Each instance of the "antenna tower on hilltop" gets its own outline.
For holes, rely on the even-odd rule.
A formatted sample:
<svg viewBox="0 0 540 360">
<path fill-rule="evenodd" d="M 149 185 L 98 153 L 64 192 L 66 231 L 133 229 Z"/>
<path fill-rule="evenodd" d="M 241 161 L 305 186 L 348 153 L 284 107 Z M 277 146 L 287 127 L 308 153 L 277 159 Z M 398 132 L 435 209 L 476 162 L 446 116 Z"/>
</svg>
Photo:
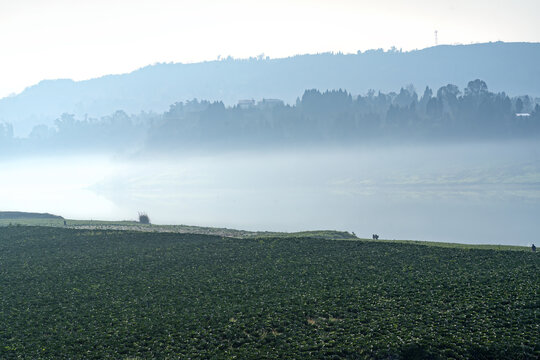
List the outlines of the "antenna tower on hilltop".
<svg viewBox="0 0 540 360">
<path fill-rule="evenodd" d="M 439 45 L 438 44 L 438 31 L 436 30 L 434 31 L 435 39 L 435 46 Z"/>
</svg>

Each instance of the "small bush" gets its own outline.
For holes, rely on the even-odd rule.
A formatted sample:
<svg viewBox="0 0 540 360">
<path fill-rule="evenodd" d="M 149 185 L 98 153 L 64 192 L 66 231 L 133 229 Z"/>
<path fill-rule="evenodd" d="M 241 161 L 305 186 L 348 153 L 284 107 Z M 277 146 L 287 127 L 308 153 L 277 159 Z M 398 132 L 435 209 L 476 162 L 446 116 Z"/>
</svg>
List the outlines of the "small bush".
<svg viewBox="0 0 540 360">
<path fill-rule="evenodd" d="M 142 224 L 150 224 L 150 220 L 148 215 L 147 214 L 143 212 L 139 212 L 139 222 Z"/>
</svg>

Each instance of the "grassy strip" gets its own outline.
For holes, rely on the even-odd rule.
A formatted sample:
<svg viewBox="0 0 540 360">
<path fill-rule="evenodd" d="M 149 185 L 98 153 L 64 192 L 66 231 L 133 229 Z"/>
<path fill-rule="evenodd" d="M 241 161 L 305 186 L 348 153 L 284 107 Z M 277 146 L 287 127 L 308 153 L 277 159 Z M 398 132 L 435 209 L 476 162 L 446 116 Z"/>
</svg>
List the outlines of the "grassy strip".
<svg viewBox="0 0 540 360">
<path fill-rule="evenodd" d="M 204 227 L 184 225 L 147 225 L 134 221 L 72 220 L 74 219 L 66 219 L 67 226 L 73 228 L 85 229 L 114 230 L 127 230 L 153 232 L 165 232 L 198 234 L 213 235 L 240 238 L 286 238 L 290 237 L 341 240 L 351 240 L 374 241 L 370 239 L 361 239 L 348 232 L 329 230 L 319 230 L 288 233 L 284 232 L 264 232 L 240 230 L 224 228 Z M 530 251 L 530 247 L 511 245 L 450 243 L 429 241 L 407 240 L 384 240 L 382 239 L 375 242 L 381 242 L 402 243 L 450 248 L 497 250 Z M 37 219 L 33 218 L 23 219 L 0 219 L 0 226 L 18 225 L 25 226 L 44 226 L 63 227 L 65 222 L 61 219 Z"/>
<path fill-rule="evenodd" d="M 264 232 L 240 230 L 224 228 L 204 227 L 184 225 L 151 225 L 141 224 L 135 221 L 113 221 L 91 220 L 80 220 L 66 219 L 66 226 L 71 228 L 109 230 L 127 230 L 151 232 L 162 232 L 185 233 L 212 235 L 241 238 L 252 238 L 285 237 L 305 237 L 327 239 L 357 239 L 357 237 L 347 232 L 327 230 L 317 231 L 308 231 L 291 233 L 279 232 Z M 30 218 L 26 219 L 0 219 L 0 226 L 18 225 L 31 226 L 43 226 L 64 227 L 64 221 L 53 219 L 39 219 Z"/>
</svg>

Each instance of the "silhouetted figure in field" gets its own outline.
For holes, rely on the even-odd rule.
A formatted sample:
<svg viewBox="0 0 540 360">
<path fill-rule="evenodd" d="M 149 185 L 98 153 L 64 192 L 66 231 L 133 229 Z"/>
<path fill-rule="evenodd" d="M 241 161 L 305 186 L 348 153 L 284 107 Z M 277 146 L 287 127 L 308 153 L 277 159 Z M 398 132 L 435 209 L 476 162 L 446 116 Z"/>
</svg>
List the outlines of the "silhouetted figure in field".
<svg viewBox="0 0 540 360">
<path fill-rule="evenodd" d="M 65 227 L 67 224 L 65 219 L 63 222 Z"/>
<path fill-rule="evenodd" d="M 536 252 L 536 247 L 533 243 L 531 247 L 532 252 Z"/>
<path fill-rule="evenodd" d="M 372 237 L 373 240 L 378 240 L 379 239 L 379 235 L 377 234 L 373 234 Z"/>
</svg>

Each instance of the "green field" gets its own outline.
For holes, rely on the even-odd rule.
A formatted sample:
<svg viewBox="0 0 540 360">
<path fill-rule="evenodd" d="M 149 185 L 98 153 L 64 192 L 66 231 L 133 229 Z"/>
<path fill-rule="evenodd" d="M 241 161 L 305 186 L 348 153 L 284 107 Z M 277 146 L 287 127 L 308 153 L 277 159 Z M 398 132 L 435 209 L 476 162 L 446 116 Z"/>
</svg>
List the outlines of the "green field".
<svg viewBox="0 0 540 360">
<path fill-rule="evenodd" d="M 0 228 L 0 359 L 117 359 L 140 358 L 179 359 L 236 358 L 240 359 L 351 358 L 409 359 L 414 358 L 539 359 L 540 353 L 540 259 L 533 252 L 429 246 L 398 242 L 344 241 L 292 237 L 245 239 L 189 234 L 67 229 L 56 227 L 11 226 Z"/>
<path fill-rule="evenodd" d="M 0 226 L 20 225 L 41 226 L 62 226 L 64 219 L 60 216 L 50 214 L 46 213 L 31 213 L 27 212 L 7 211 L 0 211 Z"/>
</svg>

